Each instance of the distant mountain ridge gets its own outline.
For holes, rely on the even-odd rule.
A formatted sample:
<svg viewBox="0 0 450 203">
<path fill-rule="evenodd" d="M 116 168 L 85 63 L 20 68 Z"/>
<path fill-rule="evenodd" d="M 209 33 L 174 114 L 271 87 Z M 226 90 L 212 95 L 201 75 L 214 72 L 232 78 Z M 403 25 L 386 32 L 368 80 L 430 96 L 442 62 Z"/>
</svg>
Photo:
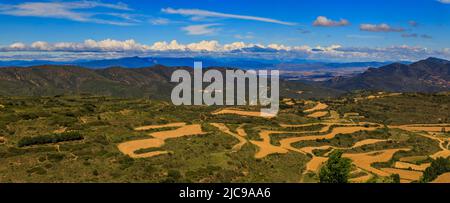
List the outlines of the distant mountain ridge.
<svg viewBox="0 0 450 203">
<path fill-rule="evenodd" d="M 139 57 L 129 57 L 113 59 L 70 61 L 65 62 L 41 60 L 27 61 L 16 60 L 12 61 L 0 61 L 0 67 L 25 67 L 32 66 L 55 65 L 70 65 L 96 69 L 113 67 L 136 68 L 148 67 L 158 65 L 173 67 L 186 66 L 192 67 L 195 61 L 202 61 L 204 67 L 230 67 L 244 69 L 265 69 L 300 70 L 329 69 L 357 67 L 377 67 L 389 64 L 390 62 L 353 62 L 331 63 L 307 60 L 273 60 L 261 59 L 231 58 L 185 57 L 171 58 L 173 57 Z"/>
<path fill-rule="evenodd" d="M 358 89 L 369 90 L 399 92 L 429 92 L 450 91 L 450 61 L 431 57 L 408 65 L 405 64 L 395 63 L 378 68 L 371 68 L 363 73 L 351 78 L 344 78 L 340 77 L 324 82 L 323 84 L 328 87 L 347 91 L 352 90 L 360 90 Z"/>
<path fill-rule="evenodd" d="M 187 67 L 168 67 L 159 65 L 143 68 L 125 68 L 117 67 L 102 69 L 92 69 L 75 66 L 48 65 L 50 66 L 17 67 L 0 68 L 0 96 L 48 96 L 78 94 L 90 94 L 111 96 L 125 98 L 142 98 L 169 99 L 172 89 L 176 84 L 170 82 L 173 71 L 180 69 L 185 69 L 192 73 L 193 68 Z M 307 84 L 302 82 L 295 82 L 280 80 L 280 94 L 291 97 L 314 98 L 319 98 L 337 96 L 343 92 L 311 84 Z M 223 71 L 225 68 L 213 68 Z M 304 92 L 301 94 L 297 93 L 300 91 Z"/>
<path fill-rule="evenodd" d="M 86 93 L 122 97 L 145 97 L 165 99 L 170 98 L 170 93 L 175 84 L 169 82 L 173 71 L 177 69 L 185 69 L 192 72 L 192 68 L 183 66 L 171 67 L 158 65 L 142 68 L 127 68 L 117 67 L 98 69 L 86 68 L 78 66 L 47 65 L 45 66 L 19 67 L 10 67 L 0 68 L 0 96 L 35 96 L 67 94 L 81 94 Z M 395 63 L 378 68 L 371 68 L 364 72 L 353 77 L 337 77 L 324 82 L 314 82 L 292 81 L 282 79 L 280 83 L 280 95 L 298 98 L 320 98 L 337 96 L 345 92 L 356 90 L 365 90 L 399 92 L 429 92 L 450 91 L 450 61 L 434 58 L 429 58 L 408 65 L 399 63 Z M 149 62 L 140 58 L 135 58 L 135 65 Z M 215 69 L 224 70 L 223 66 Z M 102 64 L 109 65 L 107 61 Z"/>
</svg>

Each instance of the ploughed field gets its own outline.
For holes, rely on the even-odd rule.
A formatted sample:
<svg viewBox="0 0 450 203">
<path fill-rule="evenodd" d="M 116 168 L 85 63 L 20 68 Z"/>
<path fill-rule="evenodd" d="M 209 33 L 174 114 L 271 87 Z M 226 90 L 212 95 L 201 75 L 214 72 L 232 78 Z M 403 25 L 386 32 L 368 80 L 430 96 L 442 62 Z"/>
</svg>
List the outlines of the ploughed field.
<svg viewBox="0 0 450 203">
<path fill-rule="evenodd" d="M 287 98 L 281 100 L 280 113 L 276 116 L 264 116 L 259 113 L 260 107 L 235 107 L 175 106 L 166 101 L 142 99 L 122 99 L 99 96 L 15 97 L 0 97 L 0 182 L 296 182 L 318 182 L 318 172 L 333 151 L 340 150 L 346 158 L 352 160 L 351 182 L 381 182 L 394 174 L 398 174 L 402 183 L 418 182 L 433 160 L 440 158 L 450 159 L 450 96 L 446 94 L 406 94 L 376 93 L 376 97 L 358 94 L 335 99 L 313 100 L 298 100 Z M 449 182 L 448 172 L 437 177 L 433 182 Z"/>
</svg>

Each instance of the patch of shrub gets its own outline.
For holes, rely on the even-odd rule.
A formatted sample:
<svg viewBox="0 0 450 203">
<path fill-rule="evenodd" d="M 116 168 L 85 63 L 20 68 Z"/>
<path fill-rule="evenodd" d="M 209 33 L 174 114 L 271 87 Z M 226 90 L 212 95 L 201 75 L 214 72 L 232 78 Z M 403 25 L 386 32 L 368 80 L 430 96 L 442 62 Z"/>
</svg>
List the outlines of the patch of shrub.
<svg viewBox="0 0 450 203">
<path fill-rule="evenodd" d="M 23 147 L 28 146 L 45 144 L 62 142 L 66 141 L 70 141 L 81 140 L 85 138 L 78 132 L 73 131 L 71 132 L 66 132 L 58 134 L 53 134 L 43 135 L 32 137 L 25 137 L 20 140 L 19 139 L 18 145 L 19 147 Z"/>
<path fill-rule="evenodd" d="M 424 172 L 421 182 L 430 182 L 437 178 L 440 175 L 447 172 L 450 172 L 450 160 L 441 157 L 434 160 L 432 161 L 431 166 L 427 168 Z"/>
</svg>

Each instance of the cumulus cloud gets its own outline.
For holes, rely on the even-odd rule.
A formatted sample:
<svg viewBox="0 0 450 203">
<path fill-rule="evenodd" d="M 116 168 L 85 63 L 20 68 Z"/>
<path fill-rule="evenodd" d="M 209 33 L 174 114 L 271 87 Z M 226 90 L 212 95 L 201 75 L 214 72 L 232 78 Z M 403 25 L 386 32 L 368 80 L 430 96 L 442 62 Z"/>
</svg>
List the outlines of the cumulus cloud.
<svg viewBox="0 0 450 203">
<path fill-rule="evenodd" d="M 132 10 L 128 5 L 121 3 L 112 4 L 108 3 L 103 3 L 99 1 L 77 1 L 67 2 L 53 1 L 51 2 L 27 2 L 16 4 L 0 4 L 0 14 L 4 15 L 36 17 L 51 18 L 65 19 L 80 22 L 86 22 L 102 24 L 121 25 L 132 25 L 136 20 L 132 18 L 132 14 L 128 14 L 109 12 L 89 12 L 88 9 L 99 8 L 122 11 L 126 12 Z M 100 16 L 112 16 L 120 18 L 122 20 L 109 20 Z"/>
<path fill-rule="evenodd" d="M 322 16 L 318 16 L 314 22 L 313 23 L 314 26 L 330 27 L 345 26 L 349 25 L 350 24 L 348 20 L 344 19 L 340 19 L 339 21 L 335 21 L 327 18 L 328 17 Z"/>
<path fill-rule="evenodd" d="M 201 25 L 192 25 L 184 27 L 182 27 L 182 30 L 186 31 L 188 35 L 210 35 L 216 33 L 219 29 L 214 27 L 219 25 L 221 24 L 203 24 Z"/>
<path fill-rule="evenodd" d="M 390 25 L 384 23 L 382 24 L 362 24 L 360 25 L 360 29 L 361 31 L 376 32 L 402 32 L 406 30 L 403 28 L 395 28 L 390 26 Z"/>
<path fill-rule="evenodd" d="M 450 0 L 438 0 L 438 2 L 445 4 L 450 4 Z"/>
<path fill-rule="evenodd" d="M 173 40 L 169 42 L 163 41 L 158 42 L 148 45 L 139 43 L 132 39 L 123 41 L 110 39 L 100 41 L 88 40 L 79 43 L 73 42 L 66 42 L 50 43 L 43 41 L 38 41 L 28 44 L 17 42 L 7 46 L 0 47 L 0 59 L 10 58 L 11 59 L 19 59 L 26 58 L 35 60 L 38 59 L 64 60 L 102 58 L 133 56 L 146 56 L 183 57 L 208 56 L 215 57 L 236 57 L 259 58 L 282 59 L 292 59 L 301 58 L 317 60 L 324 59 L 329 60 L 352 61 L 364 61 L 375 60 L 380 61 L 417 60 L 432 56 L 435 57 L 450 58 L 450 49 L 434 50 L 421 47 L 413 47 L 404 45 L 400 46 L 382 47 L 378 48 L 362 47 L 345 47 L 338 44 L 326 46 L 317 46 L 313 47 L 306 45 L 293 46 L 273 43 L 268 45 L 247 43 L 241 41 L 224 44 L 214 40 L 189 43 L 186 44 Z M 423 37 L 421 34 L 416 37 Z"/>
<path fill-rule="evenodd" d="M 295 23 L 282 21 L 274 19 L 262 17 L 243 15 L 230 14 L 211 11 L 198 9 L 179 9 L 167 8 L 163 8 L 161 11 L 168 14 L 177 14 L 181 15 L 194 17 L 194 19 L 202 18 L 207 17 L 226 18 L 235 19 L 247 20 L 264 22 L 271 23 L 286 25 L 292 26 L 297 24 Z"/>
</svg>

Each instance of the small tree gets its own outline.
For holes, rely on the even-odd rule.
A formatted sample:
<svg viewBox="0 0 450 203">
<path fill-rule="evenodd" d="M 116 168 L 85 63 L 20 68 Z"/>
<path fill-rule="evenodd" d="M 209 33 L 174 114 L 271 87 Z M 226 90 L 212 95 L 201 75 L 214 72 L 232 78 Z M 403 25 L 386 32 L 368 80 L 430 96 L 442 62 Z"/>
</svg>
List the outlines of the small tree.
<svg viewBox="0 0 450 203">
<path fill-rule="evenodd" d="M 398 174 L 392 174 L 390 177 L 392 181 L 392 183 L 400 183 L 400 175 Z"/>
<path fill-rule="evenodd" d="M 320 183 L 346 183 L 348 182 L 351 166 L 351 160 L 347 158 L 342 158 L 342 152 L 340 151 L 335 151 L 330 155 L 329 159 L 325 164 L 320 170 L 319 175 Z"/>
</svg>

